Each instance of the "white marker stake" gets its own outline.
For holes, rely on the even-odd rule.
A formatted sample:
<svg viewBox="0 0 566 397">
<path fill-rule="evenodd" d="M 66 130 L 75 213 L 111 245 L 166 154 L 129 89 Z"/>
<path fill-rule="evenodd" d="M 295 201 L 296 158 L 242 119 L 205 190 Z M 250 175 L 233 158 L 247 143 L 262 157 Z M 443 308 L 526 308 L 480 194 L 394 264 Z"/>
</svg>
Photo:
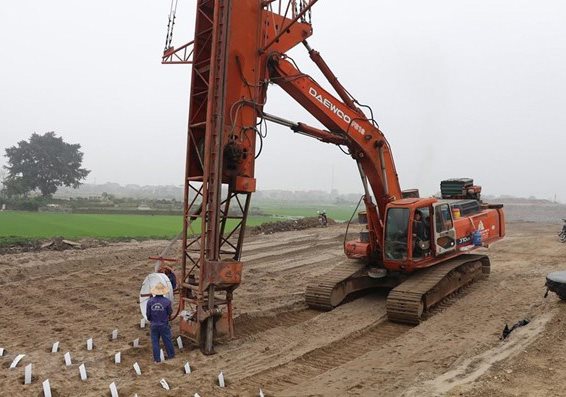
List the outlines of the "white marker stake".
<svg viewBox="0 0 566 397">
<path fill-rule="evenodd" d="M 193 397 L 202 397 L 197 393 L 195 393 Z"/>
<path fill-rule="evenodd" d="M 30 363 L 25 367 L 24 382 L 25 385 L 31 384 L 32 380 L 32 364 Z"/>
<path fill-rule="evenodd" d="M 5 349 L 4 348 L 0 348 L 0 356 L 1 358 L 4 354 Z"/>
<path fill-rule="evenodd" d="M 88 339 L 87 340 L 87 350 L 89 351 L 93 350 L 93 344 L 94 346 L 93 340 L 94 339 L 90 338 Z"/>
<path fill-rule="evenodd" d="M 180 350 L 184 349 L 183 348 L 183 342 L 181 337 L 180 335 L 177 339 L 177 343 Z"/>
<path fill-rule="evenodd" d="M 139 347 L 139 338 L 136 338 L 133 342 L 133 347 L 137 347 L 135 348 Z"/>
<path fill-rule="evenodd" d="M 161 378 L 160 383 L 165 390 L 170 390 L 170 388 L 166 380 Z"/>
<path fill-rule="evenodd" d="M 48 379 L 42 383 L 44 397 L 52 397 L 50 383 Z"/>
<path fill-rule="evenodd" d="M 119 352 L 115 354 L 115 364 L 120 364 L 121 362 L 121 352 Z"/>
<path fill-rule="evenodd" d="M 65 365 L 68 366 L 72 365 L 72 362 L 70 352 L 68 352 L 64 354 Z"/>
<path fill-rule="evenodd" d="M 260 387 L 259 393 L 259 397 L 265 397 L 265 396 L 261 388 Z"/>
<path fill-rule="evenodd" d="M 16 356 L 11 364 L 9 368 L 12 369 L 16 368 L 16 367 L 20 361 L 25 355 L 26 354 L 21 354 L 17 356 Z"/>
<path fill-rule="evenodd" d="M 141 369 L 138 363 L 136 361 L 133 365 L 133 367 L 137 375 L 140 376 L 141 374 Z"/>
<path fill-rule="evenodd" d="M 226 387 L 225 386 L 225 381 L 224 376 L 222 370 L 218 376 L 219 386 L 222 388 Z"/>
<path fill-rule="evenodd" d="M 112 397 L 119 397 L 117 387 L 115 383 L 116 382 L 112 382 L 109 386 L 111 394 Z"/>
<path fill-rule="evenodd" d="M 112 331 L 112 340 L 116 340 L 118 337 L 118 329 L 116 329 Z"/>
<path fill-rule="evenodd" d="M 141 329 L 145 328 L 146 324 L 146 322 L 145 318 L 142 318 L 140 321 L 140 327 Z"/>
<path fill-rule="evenodd" d="M 87 379 L 87 375 L 86 368 L 84 364 L 84 363 L 79 366 L 80 377 L 82 381 L 86 381 Z"/>
<path fill-rule="evenodd" d="M 189 362 L 186 362 L 184 366 L 185 375 L 186 374 L 190 374 L 191 372 L 191 370 Z"/>
<path fill-rule="evenodd" d="M 58 341 L 56 342 L 52 345 L 52 349 L 51 352 L 54 353 L 58 352 L 59 350 L 59 346 L 60 342 Z"/>
<path fill-rule="evenodd" d="M 165 358 L 163 349 L 160 349 L 160 358 L 161 362 L 165 361 Z"/>
</svg>

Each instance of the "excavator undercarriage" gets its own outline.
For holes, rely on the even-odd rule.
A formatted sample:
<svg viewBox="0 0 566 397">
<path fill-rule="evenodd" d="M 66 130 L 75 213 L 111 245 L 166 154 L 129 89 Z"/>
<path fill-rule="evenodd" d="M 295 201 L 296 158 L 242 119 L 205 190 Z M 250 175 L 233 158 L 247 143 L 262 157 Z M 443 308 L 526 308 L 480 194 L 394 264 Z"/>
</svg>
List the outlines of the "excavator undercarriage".
<svg viewBox="0 0 566 397">
<path fill-rule="evenodd" d="M 398 274 L 376 279 L 368 276 L 368 267 L 359 262 L 346 262 L 336 267 L 307 286 L 305 296 L 307 305 L 312 308 L 320 310 L 330 310 L 342 303 L 346 297 L 360 291 L 376 288 L 382 288 L 391 289 L 386 300 L 387 314 L 389 321 L 412 324 L 419 324 L 424 314 L 444 299 L 464 287 L 489 274 L 490 270 L 490 261 L 486 255 L 476 254 L 463 254 L 431 267 L 417 271 L 409 276 L 404 274 Z"/>
</svg>

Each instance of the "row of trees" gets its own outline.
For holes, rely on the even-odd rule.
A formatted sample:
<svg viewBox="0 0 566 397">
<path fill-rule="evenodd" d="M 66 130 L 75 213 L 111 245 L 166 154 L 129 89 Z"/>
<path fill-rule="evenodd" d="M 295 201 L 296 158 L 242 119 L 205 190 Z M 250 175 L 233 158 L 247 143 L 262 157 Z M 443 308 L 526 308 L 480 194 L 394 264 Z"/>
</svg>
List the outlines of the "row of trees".
<svg viewBox="0 0 566 397">
<path fill-rule="evenodd" d="M 5 156 L 8 161 L 0 181 L 3 185 L 2 193 L 8 197 L 26 197 L 32 192 L 39 192 L 44 197 L 49 197 L 56 192 L 58 187 L 64 186 L 77 188 L 88 175 L 90 171 L 82 167 L 83 154 L 80 150 L 80 144 L 70 144 L 65 142 L 53 132 L 48 132 L 42 135 L 34 133 L 27 141 L 23 140 L 5 150 Z"/>
</svg>

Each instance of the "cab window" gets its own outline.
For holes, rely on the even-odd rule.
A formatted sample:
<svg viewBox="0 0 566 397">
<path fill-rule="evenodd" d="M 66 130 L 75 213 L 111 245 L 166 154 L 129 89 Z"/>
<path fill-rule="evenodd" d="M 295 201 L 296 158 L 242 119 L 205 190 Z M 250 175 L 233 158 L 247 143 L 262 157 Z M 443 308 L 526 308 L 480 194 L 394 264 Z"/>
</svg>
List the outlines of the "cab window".
<svg viewBox="0 0 566 397">
<path fill-rule="evenodd" d="M 449 204 L 443 204 L 435 207 L 435 213 L 436 231 L 440 233 L 441 232 L 447 231 L 453 228 L 452 217 L 451 219 Z"/>
<path fill-rule="evenodd" d="M 385 245 L 384 250 L 386 259 L 395 259 L 399 260 L 407 258 L 407 245 L 409 221 L 409 208 L 390 208 L 387 212 L 387 216 L 385 232 Z"/>
</svg>

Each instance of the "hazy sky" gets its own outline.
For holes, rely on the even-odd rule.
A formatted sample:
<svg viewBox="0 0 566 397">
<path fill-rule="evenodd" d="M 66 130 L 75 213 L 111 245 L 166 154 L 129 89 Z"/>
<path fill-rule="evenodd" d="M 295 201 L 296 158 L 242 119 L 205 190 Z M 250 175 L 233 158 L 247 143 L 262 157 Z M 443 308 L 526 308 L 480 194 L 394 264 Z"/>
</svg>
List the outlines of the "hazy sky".
<svg viewBox="0 0 566 397">
<path fill-rule="evenodd" d="M 343 83 L 361 102 L 370 104 L 392 147 L 402 188 L 419 187 L 424 195 L 437 192 L 441 178 L 472 176 L 487 194 L 533 195 L 566 201 L 566 76 L 566 4 L 560 0 L 527 1 L 517 0 L 482 1 L 362 0 L 348 2 L 320 0 L 313 9 L 314 36 L 308 42 L 324 56 Z M 170 0 L 73 1 L 67 0 L 0 1 L 1 72 L 0 77 L 0 152 L 36 132 L 55 131 L 69 142 L 82 144 L 85 166 L 92 170 L 87 182 L 108 182 L 144 184 L 183 184 L 183 178 L 189 79 L 189 67 L 160 64 Z M 259 190 L 279 188 L 296 190 L 336 188 L 345 193 L 362 191 L 354 162 L 334 147 L 297 135 L 282 127 L 271 125 L 263 153 L 256 165 Z M 270 88 L 266 111 L 297 121 L 315 122 L 277 87 Z M 178 45 L 191 40 L 196 0 L 180 0 L 174 43 Z M 303 71 L 319 77 L 302 47 L 291 52 Z"/>
</svg>

